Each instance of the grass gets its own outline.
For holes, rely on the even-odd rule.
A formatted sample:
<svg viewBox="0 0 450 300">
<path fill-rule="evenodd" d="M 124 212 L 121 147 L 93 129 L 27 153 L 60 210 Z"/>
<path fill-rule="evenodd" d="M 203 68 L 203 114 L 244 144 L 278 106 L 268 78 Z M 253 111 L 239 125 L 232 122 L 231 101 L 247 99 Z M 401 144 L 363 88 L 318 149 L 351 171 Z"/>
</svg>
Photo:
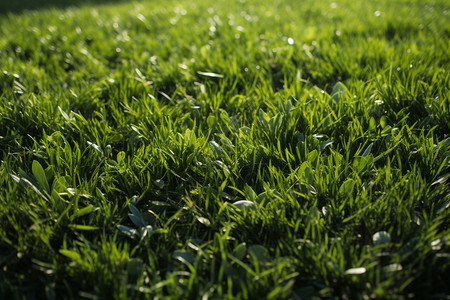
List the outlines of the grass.
<svg viewBox="0 0 450 300">
<path fill-rule="evenodd" d="M 86 3 L 79 7 L 51 8 L 14 14 L 17 6 L 0 16 L 0 298 L 74 299 L 177 298 L 277 299 L 358 298 L 449 298 L 450 250 L 449 209 L 450 201 L 449 22 L 450 7 L 446 1 L 287 1 L 189 1 L 182 0 L 161 2 L 149 1 L 95 5 Z"/>
</svg>

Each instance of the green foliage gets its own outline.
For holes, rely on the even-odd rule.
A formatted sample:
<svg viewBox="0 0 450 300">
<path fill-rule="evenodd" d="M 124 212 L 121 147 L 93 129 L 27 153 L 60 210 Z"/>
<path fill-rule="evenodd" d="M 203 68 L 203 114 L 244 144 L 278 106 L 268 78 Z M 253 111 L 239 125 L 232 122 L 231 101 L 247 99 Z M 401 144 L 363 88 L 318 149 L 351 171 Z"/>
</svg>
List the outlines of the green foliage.
<svg viewBox="0 0 450 300">
<path fill-rule="evenodd" d="M 0 4 L 0 36 L 0 298 L 142 298 L 195 299 L 202 298 L 255 299 L 362 298 L 449 298 L 450 119 L 449 107 L 449 5 L 444 1 L 287 1 L 147 1 L 103 4 L 47 1 L 41 10 L 29 11 L 35 4 Z"/>
</svg>

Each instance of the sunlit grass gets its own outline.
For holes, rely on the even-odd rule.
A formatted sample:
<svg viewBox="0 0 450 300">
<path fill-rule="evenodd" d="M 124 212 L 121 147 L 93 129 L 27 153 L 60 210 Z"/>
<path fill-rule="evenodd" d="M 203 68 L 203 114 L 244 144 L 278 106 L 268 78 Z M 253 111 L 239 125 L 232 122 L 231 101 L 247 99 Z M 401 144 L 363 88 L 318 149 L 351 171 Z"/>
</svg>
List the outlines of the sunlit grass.
<svg viewBox="0 0 450 300">
<path fill-rule="evenodd" d="M 302 299 L 310 297 L 355 298 L 447 298 L 450 269 L 449 254 L 450 159 L 449 66 L 449 5 L 444 1 L 205 1 L 165 1 L 145 1 L 125 4 L 89 5 L 0 15 L 0 298 L 157 298 Z"/>
</svg>

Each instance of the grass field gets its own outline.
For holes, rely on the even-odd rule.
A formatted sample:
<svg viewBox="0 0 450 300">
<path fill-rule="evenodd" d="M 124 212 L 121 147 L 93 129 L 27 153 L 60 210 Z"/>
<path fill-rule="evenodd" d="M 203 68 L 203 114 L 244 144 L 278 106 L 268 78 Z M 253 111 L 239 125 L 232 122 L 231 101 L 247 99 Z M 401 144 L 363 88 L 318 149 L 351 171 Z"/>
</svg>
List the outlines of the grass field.
<svg viewBox="0 0 450 300">
<path fill-rule="evenodd" d="M 99 4 L 71 1 L 34 3 L 1 0 L 0 29 L 0 299 L 163 299 L 373 299 L 450 299 L 450 101 L 450 5 L 447 0 L 407 1 L 254 0 L 103 2 Z"/>
</svg>

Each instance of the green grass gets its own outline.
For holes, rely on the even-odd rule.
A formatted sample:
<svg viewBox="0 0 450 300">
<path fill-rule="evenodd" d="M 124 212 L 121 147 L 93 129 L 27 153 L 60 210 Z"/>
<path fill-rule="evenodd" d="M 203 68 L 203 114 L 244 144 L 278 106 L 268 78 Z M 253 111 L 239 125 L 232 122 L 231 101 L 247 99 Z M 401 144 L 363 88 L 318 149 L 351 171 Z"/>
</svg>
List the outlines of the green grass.
<svg viewBox="0 0 450 300">
<path fill-rule="evenodd" d="M 180 0 L 69 6 L 59 10 L 45 4 L 45 9 L 14 14 L 21 5 L 2 3 L 5 8 L 0 20 L 0 299 L 150 298 L 207 299 L 408 298 L 450 299 L 450 231 L 449 227 L 450 187 L 450 72 L 450 6 L 447 1 L 333 1 L 244 0 L 192 1 Z"/>
</svg>

